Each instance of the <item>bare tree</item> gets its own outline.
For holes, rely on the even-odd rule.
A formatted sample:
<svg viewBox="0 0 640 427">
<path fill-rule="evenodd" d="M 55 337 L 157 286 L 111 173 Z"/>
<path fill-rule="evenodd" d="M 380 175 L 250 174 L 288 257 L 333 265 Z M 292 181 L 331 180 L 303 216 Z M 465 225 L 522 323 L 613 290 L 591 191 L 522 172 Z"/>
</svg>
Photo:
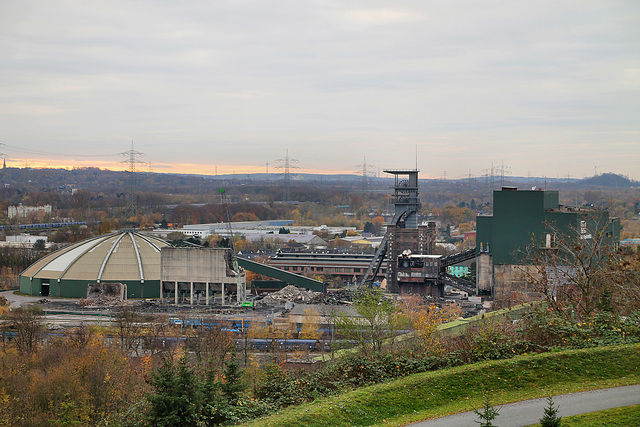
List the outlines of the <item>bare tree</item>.
<svg viewBox="0 0 640 427">
<path fill-rule="evenodd" d="M 631 315 L 632 313 L 640 311 L 640 251 L 622 247 L 617 257 L 611 259 L 608 268 L 608 286 L 611 292 L 611 303 L 621 315 Z"/>
<path fill-rule="evenodd" d="M 202 321 L 202 325 L 194 328 L 187 331 L 187 343 L 186 348 L 194 354 L 198 364 L 207 363 L 209 368 L 222 370 L 224 364 L 228 357 L 233 351 L 235 347 L 235 343 L 232 332 L 224 331 L 221 324 L 214 319 L 207 319 Z"/>
<path fill-rule="evenodd" d="M 41 306 L 31 306 L 27 308 L 20 307 L 15 309 L 10 313 L 9 317 L 12 327 L 16 333 L 14 340 L 16 346 L 19 352 L 27 355 L 31 354 L 37 350 L 40 339 L 39 334 L 43 327 L 42 319 L 43 313 Z"/>
<path fill-rule="evenodd" d="M 608 267 L 617 263 L 618 253 L 608 226 L 591 227 L 592 233 L 582 226 L 579 230 L 572 226 L 565 233 L 553 226 L 548 226 L 543 244 L 535 240 L 527 249 L 524 262 L 520 269 L 523 279 L 534 287 L 535 291 L 539 292 L 552 309 L 560 311 L 570 310 L 583 319 L 594 314 L 604 293 L 609 287 L 611 275 Z"/>
<path fill-rule="evenodd" d="M 141 315 L 131 308 L 127 307 L 122 307 L 114 311 L 114 319 L 115 329 L 120 341 L 121 348 L 130 354 L 133 353 L 138 357 L 141 344 L 144 318 Z"/>
</svg>

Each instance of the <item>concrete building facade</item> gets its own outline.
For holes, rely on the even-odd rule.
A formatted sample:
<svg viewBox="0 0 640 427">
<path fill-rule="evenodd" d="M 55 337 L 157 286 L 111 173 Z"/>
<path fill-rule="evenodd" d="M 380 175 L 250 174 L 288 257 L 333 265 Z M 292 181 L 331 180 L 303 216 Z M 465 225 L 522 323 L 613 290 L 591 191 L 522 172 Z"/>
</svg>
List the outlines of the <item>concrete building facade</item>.
<svg viewBox="0 0 640 427">
<path fill-rule="evenodd" d="M 161 283 L 158 291 L 162 300 L 166 298 L 173 299 L 176 304 L 182 301 L 188 301 L 191 305 L 202 302 L 209 306 L 217 292 L 221 293 L 221 304 L 228 302 L 228 297 L 233 291 L 239 298 L 245 292 L 238 292 L 238 286 L 246 287 L 246 276 L 242 270 L 239 278 L 234 270 L 231 255 L 231 250 L 227 248 L 164 247 L 161 251 Z"/>
</svg>

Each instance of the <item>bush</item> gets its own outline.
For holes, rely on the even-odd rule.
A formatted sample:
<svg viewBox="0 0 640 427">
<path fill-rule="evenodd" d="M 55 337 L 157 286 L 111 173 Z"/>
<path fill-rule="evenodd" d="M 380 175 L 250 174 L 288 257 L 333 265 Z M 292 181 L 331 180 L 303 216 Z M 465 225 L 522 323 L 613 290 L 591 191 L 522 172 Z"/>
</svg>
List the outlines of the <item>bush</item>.
<svg viewBox="0 0 640 427">
<path fill-rule="evenodd" d="M 256 398 L 260 399 L 268 403 L 278 406 L 286 406 L 300 402 L 302 399 L 297 393 L 295 382 L 289 375 L 278 366 L 274 364 L 267 364 L 264 370 L 264 378 L 262 384 L 257 387 L 256 394 Z"/>
<path fill-rule="evenodd" d="M 536 351 L 547 351 L 558 348 L 586 348 L 603 345 L 616 345 L 640 342 L 640 318 L 637 312 L 627 318 L 623 318 L 611 312 L 604 311 L 596 314 L 585 321 L 579 322 L 572 318 L 552 310 L 539 310 L 532 313 L 523 320 L 520 332 L 523 340 L 529 342 Z"/>
</svg>

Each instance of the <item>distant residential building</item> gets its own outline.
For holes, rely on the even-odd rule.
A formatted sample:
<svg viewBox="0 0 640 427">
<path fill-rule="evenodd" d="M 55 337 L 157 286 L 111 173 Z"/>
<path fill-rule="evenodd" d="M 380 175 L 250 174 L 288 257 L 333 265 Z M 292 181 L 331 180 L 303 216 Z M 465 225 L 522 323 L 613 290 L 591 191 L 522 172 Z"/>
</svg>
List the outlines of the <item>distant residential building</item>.
<svg viewBox="0 0 640 427">
<path fill-rule="evenodd" d="M 23 206 L 21 203 L 17 206 L 8 206 L 8 219 L 17 218 L 23 218 L 27 217 L 30 213 L 37 212 L 42 212 L 46 214 L 52 214 L 52 209 L 51 205 L 37 206 Z"/>
</svg>

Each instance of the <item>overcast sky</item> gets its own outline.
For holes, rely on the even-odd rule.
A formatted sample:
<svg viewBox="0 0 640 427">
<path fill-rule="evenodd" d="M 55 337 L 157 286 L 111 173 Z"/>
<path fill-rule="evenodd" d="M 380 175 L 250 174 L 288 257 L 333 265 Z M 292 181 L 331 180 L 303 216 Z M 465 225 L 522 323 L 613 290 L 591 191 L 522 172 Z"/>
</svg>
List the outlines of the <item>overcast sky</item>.
<svg viewBox="0 0 640 427">
<path fill-rule="evenodd" d="M 581 177 L 609 171 L 640 179 L 640 1 L 631 1 L 520 1 L 306 1 L 302 0 L 260 1 L 62 1 L 0 0 L 0 142 L 11 166 L 56 164 L 124 168 L 117 153 L 130 150 L 131 139 L 154 171 L 247 172 L 278 172 L 276 160 L 288 154 L 303 171 L 354 172 L 365 161 L 376 169 L 416 167 L 416 150 L 421 177 L 459 177 L 485 174 L 492 164 L 518 176 Z"/>
</svg>

